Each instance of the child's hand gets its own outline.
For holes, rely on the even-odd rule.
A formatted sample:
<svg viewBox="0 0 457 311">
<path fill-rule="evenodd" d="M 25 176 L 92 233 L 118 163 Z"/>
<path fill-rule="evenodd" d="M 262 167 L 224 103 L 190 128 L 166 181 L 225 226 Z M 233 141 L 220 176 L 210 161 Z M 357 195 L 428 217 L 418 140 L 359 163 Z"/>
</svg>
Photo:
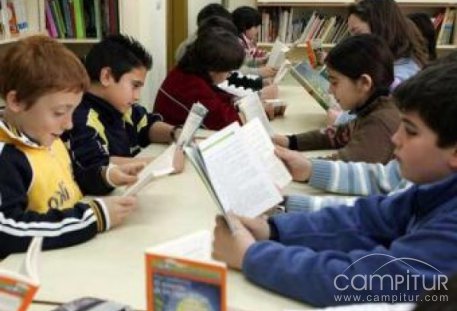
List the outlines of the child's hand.
<svg viewBox="0 0 457 311">
<path fill-rule="evenodd" d="M 239 220 L 236 216 L 230 215 L 232 224 L 233 223 L 236 230 L 233 234 L 227 226 L 223 216 L 219 215 L 216 218 L 216 226 L 214 229 L 214 235 L 212 256 L 216 259 L 226 262 L 228 266 L 239 270 L 241 269 L 244 256 L 247 250 L 255 241 L 252 235 Z"/>
<path fill-rule="evenodd" d="M 272 140 L 274 144 L 282 147 L 287 148 L 289 147 L 289 139 L 288 137 L 284 135 L 274 134 L 274 137 L 273 135 Z"/>
<path fill-rule="evenodd" d="M 271 84 L 271 85 L 263 87 L 260 92 L 260 99 L 263 101 L 269 99 L 276 99 L 278 96 L 278 86 L 274 84 Z"/>
<path fill-rule="evenodd" d="M 312 164 L 307 158 L 298 152 L 294 151 L 278 146 L 276 146 L 275 150 L 275 154 L 282 160 L 291 174 L 294 181 L 308 181 L 311 175 Z"/>
<path fill-rule="evenodd" d="M 267 116 L 270 121 L 274 119 L 275 117 L 275 109 L 273 104 L 271 103 L 263 103 L 263 106 Z"/>
<path fill-rule="evenodd" d="M 251 218 L 239 216 L 236 216 L 245 227 L 253 236 L 257 241 L 262 240 L 268 240 L 270 236 L 270 227 L 264 217 L 261 217 Z"/>
<path fill-rule="evenodd" d="M 137 199 L 131 196 L 127 197 L 112 196 L 110 197 L 104 197 L 103 200 L 107 207 L 110 220 L 111 227 L 119 226 L 131 212 L 136 209 L 137 205 Z"/>
<path fill-rule="evenodd" d="M 341 108 L 336 107 L 332 107 L 327 110 L 327 114 L 326 119 L 327 126 L 332 126 L 334 125 L 336 120 L 338 117 L 338 116 L 342 114 L 342 112 Z"/>
<path fill-rule="evenodd" d="M 106 176 L 106 180 L 113 186 L 119 186 L 132 184 L 137 181 L 137 174 L 144 168 L 147 163 L 146 162 L 138 161 L 139 162 L 128 163 L 120 165 L 115 165 L 106 170 Z"/>
<path fill-rule="evenodd" d="M 258 71 L 259 75 L 263 78 L 267 78 L 274 77 L 276 74 L 278 70 L 269 66 L 263 66 L 259 68 L 258 67 Z"/>
<path fill-rule="evenodd" d="M 180 173 L 182 172 L 184 168 L 185 158 L 184 152 L 182 148 L 182 147 L 177 146 L 173 158 L 173 163 L 174 173 Z"/>
</svg>

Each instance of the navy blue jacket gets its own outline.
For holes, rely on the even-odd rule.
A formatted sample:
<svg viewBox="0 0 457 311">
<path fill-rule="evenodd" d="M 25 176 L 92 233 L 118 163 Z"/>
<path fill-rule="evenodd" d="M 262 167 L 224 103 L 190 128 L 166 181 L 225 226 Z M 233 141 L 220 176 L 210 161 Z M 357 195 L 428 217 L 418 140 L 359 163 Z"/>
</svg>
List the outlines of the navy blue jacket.
<svg viewBox="0 0 457 311">
<path fill-rule="evenodd" d="M 374 301 L 375 295 L 387 295 L 418 294 L 443 280 L 443 275 L 450 275 L 457 272 L 457 173 L 447 179 L 431 184 L 412 187 L 406 191 L 392 196 L 373 196 L 358 199 L 353 206 L 328 207 L 313 213 L 302 212 L 279 215 L 269 219 L 277 234 L 277 241 L 263 241 L 254 243 L 246 253 L 243 263 L 243 270 L 247 278 L 253 282 L 282 294 L 314 305 L 323 306 L 353 303 L 355 301 L 338 301 L 338 295 L 359 295 L 360 302 Z M 369 282 L 371 277 L 372 284 L 365 285 L 364 276 Z M 392 284 L 392 276 L 399 279 Z M 412 285 L 415 278 L 420 284 Z M 354 285 L 349 284 L 354 279 Z"/>
</svg>

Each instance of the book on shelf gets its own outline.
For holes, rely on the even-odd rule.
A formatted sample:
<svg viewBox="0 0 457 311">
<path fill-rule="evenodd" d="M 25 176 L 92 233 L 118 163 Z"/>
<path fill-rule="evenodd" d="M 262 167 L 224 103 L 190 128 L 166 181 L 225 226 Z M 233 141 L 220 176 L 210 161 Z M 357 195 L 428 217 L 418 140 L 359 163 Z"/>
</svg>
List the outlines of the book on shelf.
<svg viewBox="0 0 457 311">
<path fill-rule="evenodd" d="M 330 84 L 328 80 L 321 73 L 322 69 L 319 70 L 312 68 L 308 61 L 303 61 L 303 62 L 292 67 L 290 71 L 292 76 L 300 83 L 313 98 L 317 101 L 320 106 L 326 110 L 334 105 L 334 99 L 328 92 Z"/>
<path fill-rule="evenodd" d="M 236 121 L 198 144 L 187 146 L 184 150 L 222 214 L 226 216 L 228 212 L 247 217 L 254 217 L 258 216 L 282 201 L 282 196 L 279 189 L 283 188 L 291 181 L 291 177 L 284 165 L 274 154 L 274 146 L 268 134 L 258 119 L 254 119 L 241 127 Z M 229 227 L 233 230 L 229 217 L 226 217 Z"/>
<path fill-rule="evenodd" d="M 275 7 L 261 8 L 262 23 L 261 30 L 258 37 L 260 42 L 273 42 L 272 38 L 279 38 L 282 42 L 296 46 L 311 40 L 318 39 L 325 43 L 336 43 L 348 34 L 347 27 L 346 18 L 340 15 L 332 15 L 313 9 L 305 8 L 283 7 Z"/>
<path fill-rule="evenodd" d="M 133 311 L 133 309 L 128 306 L 124 304 L 120 303 L 114 301 L 91 297 L 82 297 L 60 305 L 50 311 Z"/>
<path fill-rule="evenodd" d="M 146 277 L 147 311 L 188 310 L 212 310 L 227 311 L 227 267 L 224 263 L 213 260 L 211 254 L 212 234 L 208 231 L 204 230 L 146 249 L 145 253 Z"/>
<path fill-rule="evenodd" d="M 31 241 L 24 259 L 22 266 L 18 272 L 9 271 L 0 268 L 0 310 L 5 311 L 25 311 L 32 301 L 35 294 L 39 287 L 39 282 L 37 269 L 38 261 L 38 257 L 41 251 L 43 237 L 34 237 Z"/>
<path fill-rule="evenodd" d="M 175 171 L 174 164 L 174 159 L 177 147 L 181 148 L 189 144 L 192 140 L 196 132 L 202 124 L 204 118 L 208 112 L 208 109 L 197 101 L 192 107 L 188 115 L 176 144 L 172 144 L 156 158 L 143 168 L 143 170 L 139 172 L 137 182 L 126 188 L 122 195 L 123 196 L 128 196 L 137 194 L 142 189 L 156 178 L 162 177 L 171 174 Z"/>
</svg>

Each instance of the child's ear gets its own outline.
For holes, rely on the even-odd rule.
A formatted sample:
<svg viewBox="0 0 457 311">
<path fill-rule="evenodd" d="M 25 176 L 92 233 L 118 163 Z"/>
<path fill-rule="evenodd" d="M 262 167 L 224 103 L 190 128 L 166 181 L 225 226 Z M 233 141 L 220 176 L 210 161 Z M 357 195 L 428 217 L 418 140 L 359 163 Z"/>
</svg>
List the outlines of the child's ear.
<svg viewBox="0 0 457 311">
<path fill-rule="evenodd" d="M 453 148 L 452 154 L 450 159 L 449 162 L 450 166 L 456 171 L 457 171 L 457 143 Z"/>
<path fill-rule="evenodd" d="M 14 90 L 10 90 L 6 95 L 5 100 L 5 104 L 7 108 L 13 112 L 17 113 L 22 111 L 26 109 L 27 108 L 25 103 L 17 99 L 17 92 Z"/>
<path fill-rule="evenodd" d="M 103 67 L 100 72 L 100 78 L 99 76 L 100 83 L 104 86 L 108 86 L 113 80 L 113 78 L 111 68 L 107 67 Z"/>
<path fill-rule="evenodd" d="M 358 80 L 361 89 L 367 92 L 371 91 L 371 90 L 373 86 L 373 81 L 370 75 L 366 74 L 362 74 Z"/>
</svg>

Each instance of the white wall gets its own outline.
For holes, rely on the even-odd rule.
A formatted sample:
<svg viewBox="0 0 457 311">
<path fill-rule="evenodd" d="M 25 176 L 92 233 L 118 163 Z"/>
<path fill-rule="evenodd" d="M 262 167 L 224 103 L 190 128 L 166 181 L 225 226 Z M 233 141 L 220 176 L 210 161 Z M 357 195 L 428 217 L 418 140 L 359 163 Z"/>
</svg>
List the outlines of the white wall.
<svg viewBox="0 0 457 311">
<path fill-rule="evenodd" d="M 133 36 L 142 43 L 153 56 L 153 68 L 148 74 L 141 96 L 141 104 L 147 107 L 151 108 L 156 95 L 157 91 L 166 75 L 167 71 L 166 67 L 167 59 L 166 51 L 167 43 L 166 18 L 167 6 L 167 0 L 123 0 L 118 2 L 121 7 L 120 11 L 121 29 L 123 33 Z"/>
<path fill-rule="evenodd" d="M 213 0 L 188 0 L 188 33 L 189 35 L 194 33 L 197 29 L 196 20 L 197 22 L 197 16 L 199 12 L 202 8 L 208 4 L 213 3 L 221 3 L 221 1 Z"/>
<path fill-rule="evenodd" d="M 256 7 L 256 1 L 254 0 L 228 0 L 227 3 L 227 7 L 230 12 L 231 12 L 235 9 L 240 6 L 249 6 Z"/>
</svg>

